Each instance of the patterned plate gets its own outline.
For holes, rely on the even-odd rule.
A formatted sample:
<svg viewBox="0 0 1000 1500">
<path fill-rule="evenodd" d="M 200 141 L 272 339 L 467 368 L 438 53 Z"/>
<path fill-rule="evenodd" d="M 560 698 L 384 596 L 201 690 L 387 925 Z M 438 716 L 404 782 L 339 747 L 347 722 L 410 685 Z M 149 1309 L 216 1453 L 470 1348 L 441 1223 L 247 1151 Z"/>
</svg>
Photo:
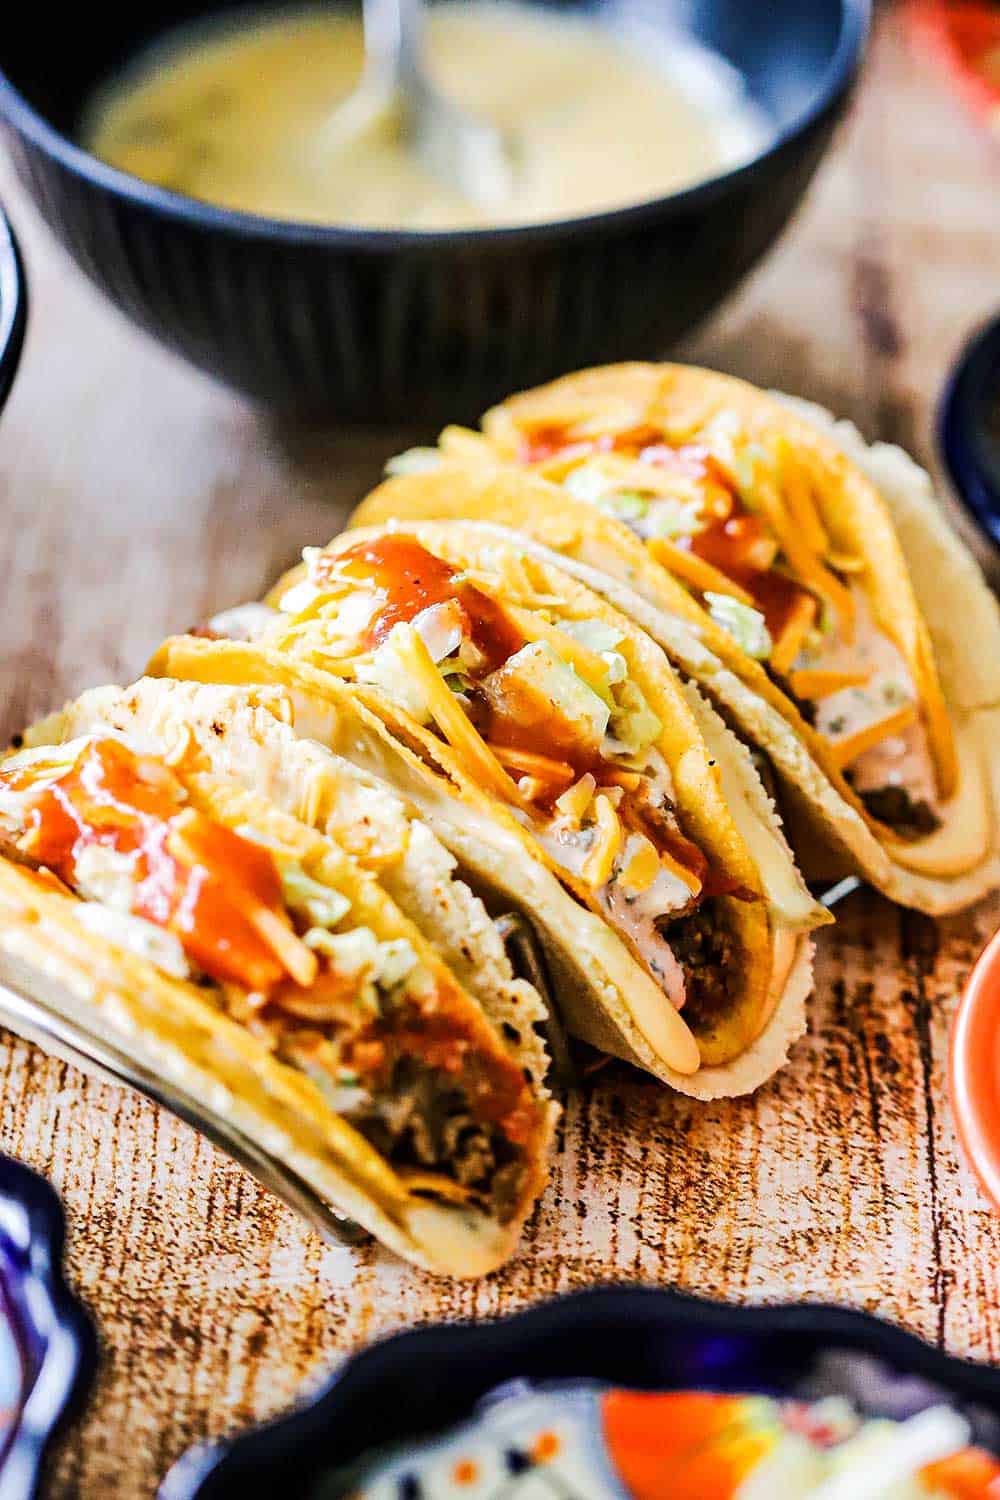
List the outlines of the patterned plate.
<svg viewBox="0 0 1000 1500">
<path fill-rule="evenodd" d="M 66 1286 L 61 1269 L 64 1229 L 63 1213 L 57 1195 L 43 1179 L 10 1158 L 0 1156 L 0 1500 L 27 1500 L 37 1492 L 40 1471 L 52 1436 L 82 1404 L 96 1368 L 96 1340 L 89 1318 Z"/>
<path fill-rule="evenodd" d="M 975 1441 L 994 1453 L 1000 1451 L 1000 1372 L 954 1360 L 891 1325 L 858 1313 L 816 1306 L 741 1308 L 702 1301 L 659 1289 L 611 1288 L 576 1294 L 496 1323 L 430 1326 L 383 1340 L 347 1362 L 319 1396 L 282 1419 L 226 1444 L 193 1450 L 169 1473 L 159 1500 L 244 1500 L 247 1494 L 280 1494 L 283 1500 L 331 1500 L 350 1492 L 350 1475 L 371 1453 L 411 1455 L 416 1446 L 468 1419 L 482 1399 L 513 1382 L 584 1382 L 649 1391 L 690 1389 L 804 1398 L 843 1395 L 864 1415 L 903 1419 L 943 1404 L 961 1412 Z M 518 1475 L 530 1473 L 540 1434 L 519 1430 L 497 1446 L 497 1463 L 514 1453 Z M 399 1494 L 414 1500 L 428 1493 L 404 1461 Z M 517 1424 L 522 1414 L 515 1402 L 502 1419 Z M 509 1476 L 495 1493 L 517 1497 Z M 563 1483 L 557 1494 L 568 1500 L 574 1492 Z"/>
</svg>

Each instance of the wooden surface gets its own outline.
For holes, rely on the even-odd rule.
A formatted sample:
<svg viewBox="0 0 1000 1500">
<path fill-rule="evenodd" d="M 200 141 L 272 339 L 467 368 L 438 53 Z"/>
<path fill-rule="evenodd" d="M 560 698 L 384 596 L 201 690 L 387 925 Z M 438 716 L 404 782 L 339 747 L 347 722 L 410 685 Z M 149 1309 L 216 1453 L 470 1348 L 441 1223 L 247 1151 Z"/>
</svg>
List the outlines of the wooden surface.
<svg viewBox="0 0 1000 1500">
<path fill-rule="evenodd" d="M 480 1285 L 439 1284 L 372 1250 L 330 1249 L 191 1131 L 131 1094 L 95 1084 L 16 1039 L 0 1038 L 2 1146 L 50 1176 L 68 1204 L 70 1276 L 96 1316 L 103 1344 L 102 1377 L 88 1414 L 64 1446 L 50 1489 L 54 1496 L 146 1496 L 187 1444 L 274 1412 L 359 1342 L 401 1324 L 437 1317 L 486 1316 L 594 1280 L 653 1280 L 737 1299 L 824 1298 L 874 1309 L 963 1354 L 1000 1358 L 1000 1231 L 958 1158 L 944 1081 L 947 1033 L 958 985 L 1000 915 L 998 902 L 937 925 L 861 895 L 844 907 L 836 931 L 822 933 L 812 1031 L 786 1072 L 752 1099 L 706 1107 L 674 1097 L 622 1069 L 608 1068 L 569 1106 L 551 1183 L 516 1262 Z M 260 590 L 305 542 L 324 541 L 402 437 L 383 433 L 307 439 L 272 429 L 241 404 L 153 347 L 102 304 L 49 241 L 1 169 L 0 185 L 23 237 L 32 278 L 33 312 L 22 376 L 0 428 L 0 579 L 3 601 L 2 734 L 92 683 L 135 675 L 162 634 Z M 931 409 L 947 365 L 969 329 L 1000 300 L 1000 161 L 906 43 L 896 11 L 882 13 L 862 95 L 796 226 L 755 281 L 685 352 L 721 367 L 812 396 L 929 459 Z"/>
</svg>

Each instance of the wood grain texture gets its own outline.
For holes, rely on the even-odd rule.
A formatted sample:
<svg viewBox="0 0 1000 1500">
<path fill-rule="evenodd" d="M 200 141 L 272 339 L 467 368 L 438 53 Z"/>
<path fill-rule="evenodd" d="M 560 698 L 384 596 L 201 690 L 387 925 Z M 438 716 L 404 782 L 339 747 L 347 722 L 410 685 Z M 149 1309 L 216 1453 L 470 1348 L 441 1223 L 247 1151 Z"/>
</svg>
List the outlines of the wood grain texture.
<svg viewBox="0 0 1000 1500">
<path fill-rule="evenodd" d="M 1000 1356 L 1000 1230 L 958 1158 L 944 1081 L 948 1024 L 967 968 L 1000 917 L 998 902 L 935 925 L 863 893 L 847 903 L 836 931 L 822 933 L 811 1034 L 780 1078 L 749 1100 L 705 1106 L 674 1097 L 622 1068 L 606 1068 L 568 1108 L 551 1183 L 516 1261 L 503 1273 L 473 1286 L 438 1283 L 373 1250 L 331 1249 L 190 1130 L 135 1096 L 93 1082 L 14 1038 L 0 1037 L 0 1144 L 52 1178 L 69 1208 L 69 1273 L 96 1316 L 103 1344 L 103 1375 L 87 1416 L 65 1443 L 50 1484 L 52 1496 L 149 1496 L 168 1466 L 191 1442 L 275 1412 L 359 1342 L 399 1325 L 439 1317 L 488 1316 L 593 1280 L 649 1280 L 737 1299 L 824 1298 L 873 1309 L 956 1351 L 991 1360 Z M 278 430 L 138 335 L 102 303 L 49 242 L 8 177 L 0 177 L 29 258 L 34 303 L 22 377 L 0 427 L 0 579 L 4 606 L 0 734 L 89 685 L 134 676 L 161 635 L 263 588 L 306 542 L 324 540 L 376 476 L 383 457 L 417 434 L 351 433 L 316 439 Z M 1000 292 L 1000 161 L 907 46 L 898 12 L 884 9 L 855 109 L 797 224 L 764 269 L 686 355 L 823 401 L 929 460 L 932 405 L 949 360 Z"/>
</svg>

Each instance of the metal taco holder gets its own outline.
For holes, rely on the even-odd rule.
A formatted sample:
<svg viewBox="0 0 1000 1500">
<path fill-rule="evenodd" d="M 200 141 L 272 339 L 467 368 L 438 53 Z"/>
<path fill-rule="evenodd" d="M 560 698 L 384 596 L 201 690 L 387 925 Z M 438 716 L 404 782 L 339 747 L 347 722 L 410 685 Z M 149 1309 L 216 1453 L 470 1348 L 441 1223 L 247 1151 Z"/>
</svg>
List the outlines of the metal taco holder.
<svg viewBox="0 0 1000 1500">
<path fill-rule="evenodd" d="M 113 1038 L 60 1015 L 49 1005 L 30 994 L 23 983 L 13 980 L 0 957 L 0 1025 L 102 1081 L 133 1088 L 202 1133 L 307 1222 L 325 1243 L 353 1246 L 372 1238 L 359 1224 L 336 1213 L 318 1193 L 283 1162 L 266 1152 L 230 1121 L 222 1117 L 177 1084 L 155 1072 L 127 1054 Z M 498 917 L 496 924 L 517 973 L 537 987 L 550 1018 L 545 1033 L 553 1060 L 553 1080 L 558 1084 L 566 1083 L 571 1068 L 568 1047 L 554 1004 L 544 962 L 529 924 L 517 914 Z"/>
</svg>

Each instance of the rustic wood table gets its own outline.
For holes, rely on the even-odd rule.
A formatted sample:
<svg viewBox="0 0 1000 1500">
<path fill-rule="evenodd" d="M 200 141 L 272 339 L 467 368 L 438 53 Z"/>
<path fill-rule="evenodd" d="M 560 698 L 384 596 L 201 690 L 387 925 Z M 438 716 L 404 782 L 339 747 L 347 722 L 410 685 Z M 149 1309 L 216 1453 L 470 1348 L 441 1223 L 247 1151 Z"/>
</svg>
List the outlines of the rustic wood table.
<svg viewBox="0 0 1000 1500">
<path fill-rule="evenodd" d="M 675 1097 L 624 1069 L 607 1068 L 568 1107 L 550 1186 L 509 1269 L 477 1285 L 446 1285 L 409 1269 L 374 1249 L 325 1248 L 300 1221 L 192 1131 L 133 1094 L 93 1082 L 14 1037 L 0 1036 L 2 1147 L 48 1175 L 69 1211 L 68 1272 L 96 1318 L 102 1342 L 102 1372 L 87 1414 L 64 1444 L 50 1484 L 52 1496 L 146 1496 L 189 1443 L 275 1413 L 353 1347 L 394 1327 L 433 1318 L 486 1317 L 591 1281 L 650 1280 L 740 1300 L 816 1297 L 872 1309 L 963 1355 L 1000 1358 L 1000 1229 L 958 1156 L 945 1085 L 946 1043 L 958 988 L 1000 914 L 997 900 L 955 919 L 933 923 L 860 893 L 842 907 L 836 931 L 822 933 L 811 1032 L 783 1074 L 753 1098 L 707 1106 Z M 22 374 L 0 428 L 3 619 L 1 735 L 92 683 L 134 677 L 162 635 L 262 589 L 305 543 L 326 539 L 407 435 L 358 431 L 308 439 L 275 430 L 255 413 L 148 342 L 101 302 L 51 243 L 2 169 L 0 186 L 24 241 L 34 300 Z M 967 332 L 1000 300 L 1000 159 L 909 46 L 898 11 L 881 10 L 863 89 L 798 222 L 756 279 L 684 353 L 731 371 L 810 395 L 930 460 L 932 407 L 946 369 Z"/>
</svg>

